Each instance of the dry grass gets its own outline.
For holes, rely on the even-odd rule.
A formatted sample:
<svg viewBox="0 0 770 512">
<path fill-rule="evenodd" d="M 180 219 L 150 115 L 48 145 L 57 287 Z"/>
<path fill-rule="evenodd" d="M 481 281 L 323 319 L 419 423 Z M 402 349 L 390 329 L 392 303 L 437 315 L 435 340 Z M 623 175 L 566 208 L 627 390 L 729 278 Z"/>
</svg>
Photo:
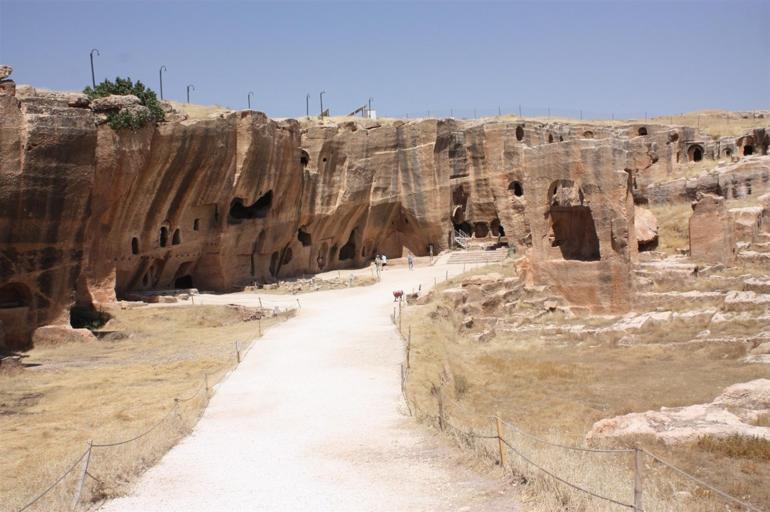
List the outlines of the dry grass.
<svg viewBox="0 0 770 512">
<path fill-rule="evenodd" d="M 203 105 L 167 100 L 175 110 L 187 115 L 189 119 L 196 120 L 205 119 L 222 114 L 232 112 L 233 110 L 223 106 L 217 105 Z"/>
<path fill-rule="evenodd" d="M 345 277 L 323 278 L 314 278 L 310 280 L 288 280 L 280 282 L 275 285 L 271 285 L 261 288 L 247 288 L 248 291 L 260 294 L 301 294 L 319 291 L 372 285 L 377 282 L 377 278 L 369 275 L 359 275 L 349 274 Z"/>
<path fill-rule="evenodd" d="M 107 327 L 115 331 L 98 342 L 39 348 L 30 351 L 24 362 L 31 366 L 20 373 L 0 376 L 0 444 L 3 455 L 0 459 L 0 497 L 0 510 L 14 510 L 48 485 L 84 451 L 87 442 L 106 443 L 123 440 L 141 433 L 165 418 L 157 429 L 139 442 L 113 448 L 94 450 L 90 470 L 103 484 L 89 485 L 87 499 L 114 495 L 124 492 L 130 480 L 154 462 L 193 426 L 207 400 L 204 392 L 199 392 L 194 399 L 180 403 L 172 413 L 175 397 L 192 397 L 203 388 L 204 374 L 209 374 L 209 384 L 215 383 L 235 362 L 234 340 L 240 340 L 241 349 L 258 336 L 257 320 L 243 321 L 243 310 L 225 306 L 169 307 L 145 307 L 120 311 Z M 72 499 L 73 483 L 69 477 L 34 510 L 55 510 Z M 266 328 L 278 320 L 264 319 L 261 328 Z"/>
<path fill-rule="evenodd" d="M 754 461 L 770 461 L 770 441 L 762 438 L 734 435 L 724 438 L 709 436 L 705 436 L 698 439 L 696 447 L 701 450 L 732 458 L 739 458 L 748 459 Z"/>
<path fill-rule="evenodd" d="M 448 402 L 459 401 L 458 407 L 446 407 L 451 421 L 482 432 L 494 431 L 489 416 L 497 412 L 518 427 L 548 439 L 580 444 L 596 420 L 632 412 L 710 402 L 728 385 L 768 376 L 768 367 L 743 363 L 744 344 L 690 344 L 672 345 L 642 344 L 623 348 L 595 339 L 560 341 L 538 335 L 498 336 L 486 344 L 474 343 L 457 332 L 460 320 L 451 308 L 435 303 L 407 309 L 403 324 L 412 326 L 411 370 L 407 392 L 419 410 L 436 412 L 437 401 L 430 387 L 441 388 Z M 670 448 L 641 439 L 652 451 L 736 496 L 747 497 L 760 506 L 770 506 L 770 490 L 762 480 L 770 473 L 770 461 L 763 458 L 736 458 L 719 449 L 707 450 L 684 446 Z M 604 494 L 629 502 L 630 459 L 614 460 L 603 455 L 593 456 L 547 448 L 512 432 L 508 434 L 526 454 L 540 464 Z M 673 502 L 681 510 L 723 510 L 716 499 L 675 474 L 647 460 L 651 482 L 645 490 L 645 510 L 670 510 Z M 530 481 L 526 488 L 536 510 L 605 510 L 604 503 L 565 490 L 564 486 L 546 478 L 512 454 L 517 469 Z M 670 327 L 661 329 L 661 335 L 671 336 Z"/>
<path fill-rule="evenodd" d="M 700 130 L 713 137 L 728 136 L 738 136 L 753 128 L 770 125 L 770 120 L 767 111 L 764 119 L 754 119 L 752 115 L 745 119 L 739 114 L 734 112 L 719 110 L 704 110 L 672 116 L 662 116 L 650 119 L 654 122 L 666 124 L 684 125 L 699 128 Z"/>
</svg>

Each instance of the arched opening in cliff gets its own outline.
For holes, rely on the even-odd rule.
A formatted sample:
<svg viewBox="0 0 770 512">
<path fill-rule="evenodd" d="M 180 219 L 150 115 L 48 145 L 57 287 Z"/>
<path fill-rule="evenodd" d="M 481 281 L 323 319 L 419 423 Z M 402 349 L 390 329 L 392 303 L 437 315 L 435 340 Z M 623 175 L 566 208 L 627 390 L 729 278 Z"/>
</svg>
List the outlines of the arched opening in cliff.
<svg viewBox="0 0 770 512">
<path fill-rule="evenodd" d="M 31 302 L 32 294 L 28 286 L 21 283 L 8 283 L 0 288 L 0 309 L 11 309 L 27 307 L 29 306 Z"/>
<path fill-rule="evenodd" d="M 489 226 L 491 234 L 496 237 L 505 236 L 505 232 L 503 227 L 498 218 L 495 218 L 490 222 Z"/>
<path fill-rule="evenodd" d="M 354 228 L 351 232 L 348 239 L 347 243 L 340 248 L 339 253 L 339 261 L 349 260 L 355 258 L 356 251 L 355 236 L 358 228 Z"/>
<path fill-rule="evenodd" d="M 477 238 L 486 238 L 489 234 L 489 227 L 487 223 L 483 222 L 476 222 L 474 226 L 474 236 Z"/>
<path fill-rule="evenodd" d="M 468 222 L 463 222 L 459 224 L 454 224 L 454 226 L 453 226 L 456 231 L 460 232 L 466 236 L 471 236 L 474 230 L 472 225 Z"/>
<path fill-rule="evenodd" d="M 551 247 L 558 247 L 563 258 L 569 260 L 595 261 L 600 259 L 600 246 L 595 224 L 590 208 L 585 203 L 585 197 L 581 187 L 570 180 L 556 180 L 549 188 L 547 200 L 549 205 L 547 216 L 550 223 L 550 229 L 549 238 Z"/>
<path fill-rule="evenodd" d="M 166 246 L 168 242 L 168 228 L 164 226 L 160 228 L 159 239 L 160 248 L 161 247 L 166 247 Z"/>
<path fill-rule="evenodd" d="M 468 192 L 466 192 L 464 185 L 458 185 L 453 189 L 452 196 L 452 202 L 454 206 L 461 206 L 465 210 L 469 196 Z"/>
<path fill-rule="evenodd" d="M 644 136 L 648 135 L 648 131 L 646 127 L 643 126 L 638 129 L 638 135 L 640 136 Z"/>
<path fill-rule="evenodd" d="M 554 139 L 553 134 L 549 133 L 548 138 L 548 143 L 553 143 L 554 141 Z"/>
<path fill-rule="evenodd" d="M 748 144 L 743 146 L 743 155 L 745 156 L 749 156 L 753 154 L 754 153 L 754 149 L 753 145 Z"/>
<path fill-rule="evenodd" d="M 137 237 L 133 237 L 131 241 L 131 251 L 132 255 L 137 255 L 139 252 L 139 241 Z"/>
<path fill-rule="evenodd" d="M 516 127 L 516 137 L 517 141 L 522 141 L 524 137 L 524 130 L 522 125 L 520 125 Z"/>
<path fill-rule="evenodd" d="M 297 233 L 297 237 L 300 242 L 302 246 L 307 247 L 312 245 L 312 238 L 310 234 L 303 230 L 303 228 L 299 228 Z"/>
<path fill-rule="evenodd" d="M 200 220 L 199 218 L 195 218 L 193 222 L 193 231 L 199 231 L 200 227 Z"/>
<path fill-rule="evenodd" d="M 593 139 L 594 138 L 594 134 L 591 130 L 583 132 L 583 138 L 589 139 Z"/>
<path fill-rule="evenodd" d="M 310 157 L 308 152 L 304 149 L 300 149 L 300 163 L 303 168 L 307 167 L 310 161 Z"/>
<path fill-rule="evenodd" d="M 228 220 L 231 224 L 238 223 L 242 220 L 247 219 L 254 219 L 265 218 L 269 212 L 272 205 L 273 193 L 271 189 L 255 201 L 251 206 L 244 206 L 243 199 L 237 197 L 232 200 L 230 207 Z"/>
<path fill-rule="evenodd" d="M 172 245 L 177 245 L 181 244 L 181 233 L 179 228 L 178 228 L 174 230 L 172 237 Z"/>
<path fill-rule="evenodd" d="M 549 211 L 551 226 L 550 238 L 552 247 L 559 247 L 563 258 L 567 260 L 596 261 L 600 259 L 600 247 L 595 225 L 590 208 L 586 206 L 552 206 Z"/>
<path fill-rule="evenodd" d="M 291 248 L 290 247 L 286 247 L 283 251 L 282 258 L 282 265 L 289 264 L 293 258 L 293 252 Z"/>
<path fill-rule="evenodd" d="M 192 276 L 188 274 L 186 274 L 176 278 L 174 282 L 174 289 L 189 289 L 194 288 L 194 284 Z"/>
<path fill-rule="evenodd" d="M 702 160 L 704 151 L 702 147 L 698 145 L 692 145 L 688 150 L 688 160 L 692 162 L 698 162 Z"/>
<path fill-rule="evenodd" d="M 726 158 L 730 158 L 732 155 L 732 151 L 730 148 L 726 148 L 724 151 L 724 155 Z"/>
<path fill-rule="evenodd" d="M 513 196 L 519 197 L 523 196 L 523 186 L 521 182 L 517 180 L 515 180 L 509 183 L 508 190 L 510 191 L 515 195 Z"/>
</svg>

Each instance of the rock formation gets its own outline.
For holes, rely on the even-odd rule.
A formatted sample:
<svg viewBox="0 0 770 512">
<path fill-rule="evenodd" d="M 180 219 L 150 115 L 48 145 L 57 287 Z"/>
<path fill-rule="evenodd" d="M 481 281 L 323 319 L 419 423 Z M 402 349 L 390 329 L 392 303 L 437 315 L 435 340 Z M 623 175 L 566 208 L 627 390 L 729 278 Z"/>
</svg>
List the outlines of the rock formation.
<svg viewBox="0 0 770 512">
<path fill-rule="evenodd" d="M 689 226 L 690 255 L 694 260 L 709 263 L 718 263 L 729 264 L 733 262 L 736 254 L 734 221 L 725 205 L 724 198 L 711 194 L 703 194 L 699 200 L 693 203 L 693 214 L 690 219 Z"/>
<path fill-rule="evenodd" d="M 602 420 L 594 424 L 587 436 L 587 440 L 597 440 L 603 438 L 622 438 L 628 436 L 650 435 L 668 444 L 697 441 L 702 436 L 726 437 L 734 435 L 739 435 L 770 440 L 770 427 L 755 425 L 758 419 L 770 414 L 770 379 L 758 379 L 753 381 L 729 386 L 711 403 L 694 405 L 685 407 L 663 408 L 658 411 L 649 411 L 642 413 L 634 413 Z"/>
<path fill-rule="evenodd" d="M 377 252 L 398 258 L 404 246 L 418 256 L 448 248 L 457 229 L 478 238 L 503 239 L 527 251 L 532 280 L 550 283 L 575 303 L 594 310 L 626 310 L 629 304 L 630 268 L 636 257 L 633 191 L 637 171 L 657 166 L 668 169 L 702 137 L 695 129 L 636 124 L 617 127 L 504 119 L 469 121 L 428 119 L 422 120 L 276 121 L 254 111 L 230 112 L 197 121 L 169 113 L 166 122 L 136 130 L 114 130 L 104 123 L 100 110 L 136 105 L 133 98 L 106 98 L 92 102 L 82 94 L 45 91 L 3 80 L 0 85 L 0 316 L 7 348 L 27 348 L 36 325 L 66 325 L 72 305 L 100 309 L 135 291 L 195 287 L 216 291 L 231 291 L 248 284 L 301 274 L 368 264 Z M 704 142 L 699 158 L 717 155 L 715 141 Z"/>
</svg>

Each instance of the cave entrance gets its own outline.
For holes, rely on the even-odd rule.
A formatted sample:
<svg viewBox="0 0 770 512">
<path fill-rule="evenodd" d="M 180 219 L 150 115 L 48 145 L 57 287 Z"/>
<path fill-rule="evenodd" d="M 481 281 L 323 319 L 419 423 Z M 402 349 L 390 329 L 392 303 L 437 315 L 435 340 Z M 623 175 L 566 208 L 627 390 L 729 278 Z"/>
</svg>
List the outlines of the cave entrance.
<svg viewBox="0 0 770 512">
<path fill-rule="evenodd" d="M 194 284 L 192 276 L 188 274 L 181 276 L 176 278 L 174 282 L 174 289 L 189 289 L 194 288 Z"/>
<path fill-rule="evenodd" d="M 297 237 L 303 247 L 307 247 L 312 245 L 312 239 L 311 234 L 303 230 L 303 228 L 299 228 L 297 233 Z"/>
<path fill-rule="evenodd" d="M 505 236 L 505 231 L 502 224 L 501 224 L 499 219 L 496 218 L 491 221 L 489 226 L 492 235 L 496 237 L 500 237 Z"/>
<path fill-rule="evenodd" d="M 694 145 L 689 148 L 688 155 L 690 161 L 694 162 L 698 162 L 702 160 L 704 152 L 702 146 Z"/>
<path fill-rule="evenodd" d="M 510 191 L 515 195 L 513 196 L 519 197 L 523 196 L 523 186 L 520 181 L 516 180 L 513 181 L 509 183 L 508 190 Z"/>
<path fill-rule="evenodd" d="M 30 289 L 26 285 L 19 283 L 10 283 L 0 287 L 0 309 L 12 309 L 26 307 L 30 305 L 32 295 Z"/>
<path fill-rule="evenodd" d="M 648 135 L 648 131 L 646 127 L 640 127 L 638 130 L 638 135 L 640 136 L 644 136 Z"/>
<path fill-rule="evenodd" d="M 571 260 L 595 261 L 600 259 L 600 247 L 595 225 L 590 208 L 586 206 L 552 206 L 549 212 L 551 223 L 551 246 L 559 248 L 564 259 Z"/>
<path fill-rule="evenodd" d="M 137 255 L 139 252 L 139 242 L 137 237 L 133 237 L 131 241 L 131 251 L 132 255 Z"/>
<path fill-rule="evenodd" d="M 159 241 L 160 247 L 166 247 L 168 240 L 168 228 L 164 226 L 160 229 L 159 237 Z"/>
<path fill-rule="evenodd" d="M 228 219 L 229 223 L 236 224 L 245 219 L 252 219 L 265 218 L 269 212 L 272 204 L 273 194 L 272 190 L 270 190 L 258 198 L 251 206 L 245 206 L 242 198 L 235 197 L 231 202 Z"/>
<path fill-rule="evenodd" d="M 524 137 L 524 130 L 522 125 L 518 125 L 516 129 L 516 137 L 517 141 L 522 141 Z"/>
<path fill-rule="evenodd" d="M 355 257 L 356 251 L 356 247 L 354 238 L 356 234 L 357 228 L 354 228 L 351 232 L 348 239 L 347 243 L 340 248 L 339 253 L 339 259 L 340 261 L 352 259 Z"/>
<path fill-rule="evenodd" d="M 177 245 L 181 244 L 181 233 L 179 228 L 178 228 L 173 232 L 172 239 L 172 245 Z"/>
<path fill-rule="evenodd" d="M 745 145 L 743 148 L 743 155 L 745 156 L 749 156 L 753 154 L 754 150 L 753 146 L 751 145 Z"/>
</svg>

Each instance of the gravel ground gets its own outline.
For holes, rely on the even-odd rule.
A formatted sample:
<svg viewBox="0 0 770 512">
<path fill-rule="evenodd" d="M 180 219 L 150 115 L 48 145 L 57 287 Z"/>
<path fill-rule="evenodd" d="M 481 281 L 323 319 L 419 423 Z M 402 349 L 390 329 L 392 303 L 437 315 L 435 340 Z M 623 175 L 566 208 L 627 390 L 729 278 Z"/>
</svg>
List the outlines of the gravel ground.
<svg viewBox="0 0 770 512">
<path fill-rule="evenodd" d="M 517 509 L 515 492 L 495 471 L 472 468 L 467 457 L 442 438 L 406 415 L 400 392 L 401 342 L 388 317 L 393 307 L 391 290 L 432 286 L 434 277 L 457 274 L 462 266 L 438 264 L 432 267 L 421 265 L 411 272 L 400 266 L 385 270 L 382 282 L 372 286 L 312 293 L 301 296 L 302 308 L 297 317 L 270 329 L 248 354 L 238 369 L 219 385 L 206 412 L 192 434 L 176 446 L 158 464 L 145 473 L 129 496 L 103 504 L 101 511 L 143 511 L 346 510 L 379 511 L 464 510 L 509 511 Z M 200 295 L 203 302 L 255 305 L 259 297 L 254 294 Z M 296 304 L 296 297 L 269 296 L 265 304 Z"/>
</svg>

